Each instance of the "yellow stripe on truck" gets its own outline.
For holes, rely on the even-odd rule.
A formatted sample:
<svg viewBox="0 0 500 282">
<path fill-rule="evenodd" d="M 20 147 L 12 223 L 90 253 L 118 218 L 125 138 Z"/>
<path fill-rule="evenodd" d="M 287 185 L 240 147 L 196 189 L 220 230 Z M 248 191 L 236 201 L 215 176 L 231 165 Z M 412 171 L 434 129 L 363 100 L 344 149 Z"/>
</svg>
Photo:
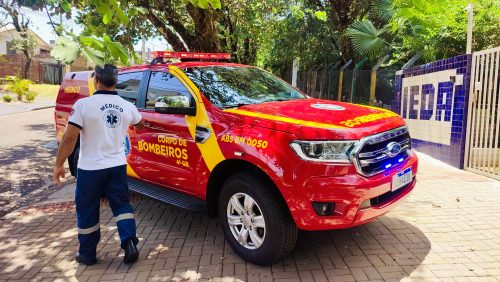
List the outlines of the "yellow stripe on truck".
<svg viewBox="0 0 500 282">
<path fill-rule="evenodd" d="M 89 72 L 88 85 L 89 96 L 93 95 L 95 91 L 94 81 L 94 77 L 92 76 L 93 72 Z"/>
<path fill-rule="evenodd" d="M 140 178 L 130 165 L 127 162 L 126 171 L 127 175 L 137 179 Z"/>
<path fill-rule="evenodd" d="M 342 126 L 330 124 L 307 121 L 291 118 L 285 117 L 266 114 L 237 109 L 226 109 L 225 112 L 254 117 L 275 121 L 277 121 L 306 126 L 318 128 L 324 128 L 328 129 L 337 128 L 347 128 Z"/>
<path fill-rule="evenodd" d="M 197 142 L 197 145 L 207 166 L 210 171 L 214 169 L 216 165 L 223 161 L 225 158 L 221 150 L 217 140 L 217 137 L 213 129 L 210 121 L 199 90 L 193 82 L 176 66 L 170 66 L 169 68 L 170 72 L 180 80 L 188 89 L 195 98 L 197 102 L 197 111 L 196 116 L 186 116 L 186 122 L 193 139 L 195 139 L 196 131 L 196 126 L 201 126 L 211 130 L 212 134 L 206 142 L 202 144 Z"/>
</svg>

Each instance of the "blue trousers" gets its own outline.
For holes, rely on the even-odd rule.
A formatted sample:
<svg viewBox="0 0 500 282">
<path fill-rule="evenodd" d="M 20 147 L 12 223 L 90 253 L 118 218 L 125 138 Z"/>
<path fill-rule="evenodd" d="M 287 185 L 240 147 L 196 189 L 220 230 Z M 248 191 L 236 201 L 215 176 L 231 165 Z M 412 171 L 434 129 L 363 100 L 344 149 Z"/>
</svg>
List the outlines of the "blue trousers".
<svg viewBox="0 0 500 282">
<path fill-rule="evenodd" d="M 133 240 L 134 244 L 137 245 L 136 228 L 134 216 L 134 210 L 129 203 L 129 194 L 127 182 L 126 165 L 120 166 L 98 170 L 86 170 L 78 169 L 77 175 L 76 194 L 75 201 L 76 205 L 79 247 L 80 256 L 90 259 L 95 258 L 97 245 L 100 240 L 100 234 L 99 211 L 101 198 L 106 198 L 108 201 L 118 228 L 122 249 L 129 240 Z"/>
</svg>

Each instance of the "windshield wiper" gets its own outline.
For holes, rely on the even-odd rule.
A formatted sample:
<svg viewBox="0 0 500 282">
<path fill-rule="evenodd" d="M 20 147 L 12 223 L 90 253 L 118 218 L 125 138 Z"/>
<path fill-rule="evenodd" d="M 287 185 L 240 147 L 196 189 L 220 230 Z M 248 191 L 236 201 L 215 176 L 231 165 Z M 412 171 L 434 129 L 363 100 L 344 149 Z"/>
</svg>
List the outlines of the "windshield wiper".
<svg viewBox="0 0 500 282">
<path fill-rule="evenodd" d="M 235 108 L 243 106 L 255 104 L 253 103 L 238 103 L 236 104 L 231 104 L 222 106 L 222 108 Z"/>
<path fill-rule="evenodd" d="M 265 100 L 259 103 L 277 102 L 286 101 L 295 100 L 298 98 L 275 98 L 277 99 L 273 99 Z"/>
</svg>

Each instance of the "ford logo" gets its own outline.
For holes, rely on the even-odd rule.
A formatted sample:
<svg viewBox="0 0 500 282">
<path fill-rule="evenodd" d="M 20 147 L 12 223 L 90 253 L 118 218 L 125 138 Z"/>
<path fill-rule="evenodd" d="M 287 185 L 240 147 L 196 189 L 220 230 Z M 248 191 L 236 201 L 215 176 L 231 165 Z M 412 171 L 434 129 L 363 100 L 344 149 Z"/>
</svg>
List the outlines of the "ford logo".
<svg viewBox="0 0 500 282">
<path fill-rule="evenodd" d="M 386 152 L 389 157 L 394 157 L 398 155 L 401 151 L 401 146 L 399 143 L 395 142 L 391 142 L 385 147 L 387 148 Z"/>
</svg>

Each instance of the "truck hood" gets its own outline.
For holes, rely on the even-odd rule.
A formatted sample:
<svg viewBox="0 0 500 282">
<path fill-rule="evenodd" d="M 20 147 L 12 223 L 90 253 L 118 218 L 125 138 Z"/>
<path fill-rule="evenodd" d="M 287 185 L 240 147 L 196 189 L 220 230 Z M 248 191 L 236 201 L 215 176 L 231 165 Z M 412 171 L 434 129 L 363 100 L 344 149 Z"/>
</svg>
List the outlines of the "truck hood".
<svg viewBox="0 0 500 282">
<path fill-rule="evenodd" d="M 238 116 L 243 119 L 243 122 L 278 130 L 285 131 L 294 134 L 299 138 L 320 140 L 325 138 L 332 139 L 347 139 L 356 140 L 366 136 L 371 135 L 405 125 L 404 120 L 394 112 L 384 109 L 373 107 L 333 101 L 316 99 L 300 99 L 296 100 L 271 102 L 244 106 L 237 108 L 224 110 L 224 112 Z"/>
</svg>

